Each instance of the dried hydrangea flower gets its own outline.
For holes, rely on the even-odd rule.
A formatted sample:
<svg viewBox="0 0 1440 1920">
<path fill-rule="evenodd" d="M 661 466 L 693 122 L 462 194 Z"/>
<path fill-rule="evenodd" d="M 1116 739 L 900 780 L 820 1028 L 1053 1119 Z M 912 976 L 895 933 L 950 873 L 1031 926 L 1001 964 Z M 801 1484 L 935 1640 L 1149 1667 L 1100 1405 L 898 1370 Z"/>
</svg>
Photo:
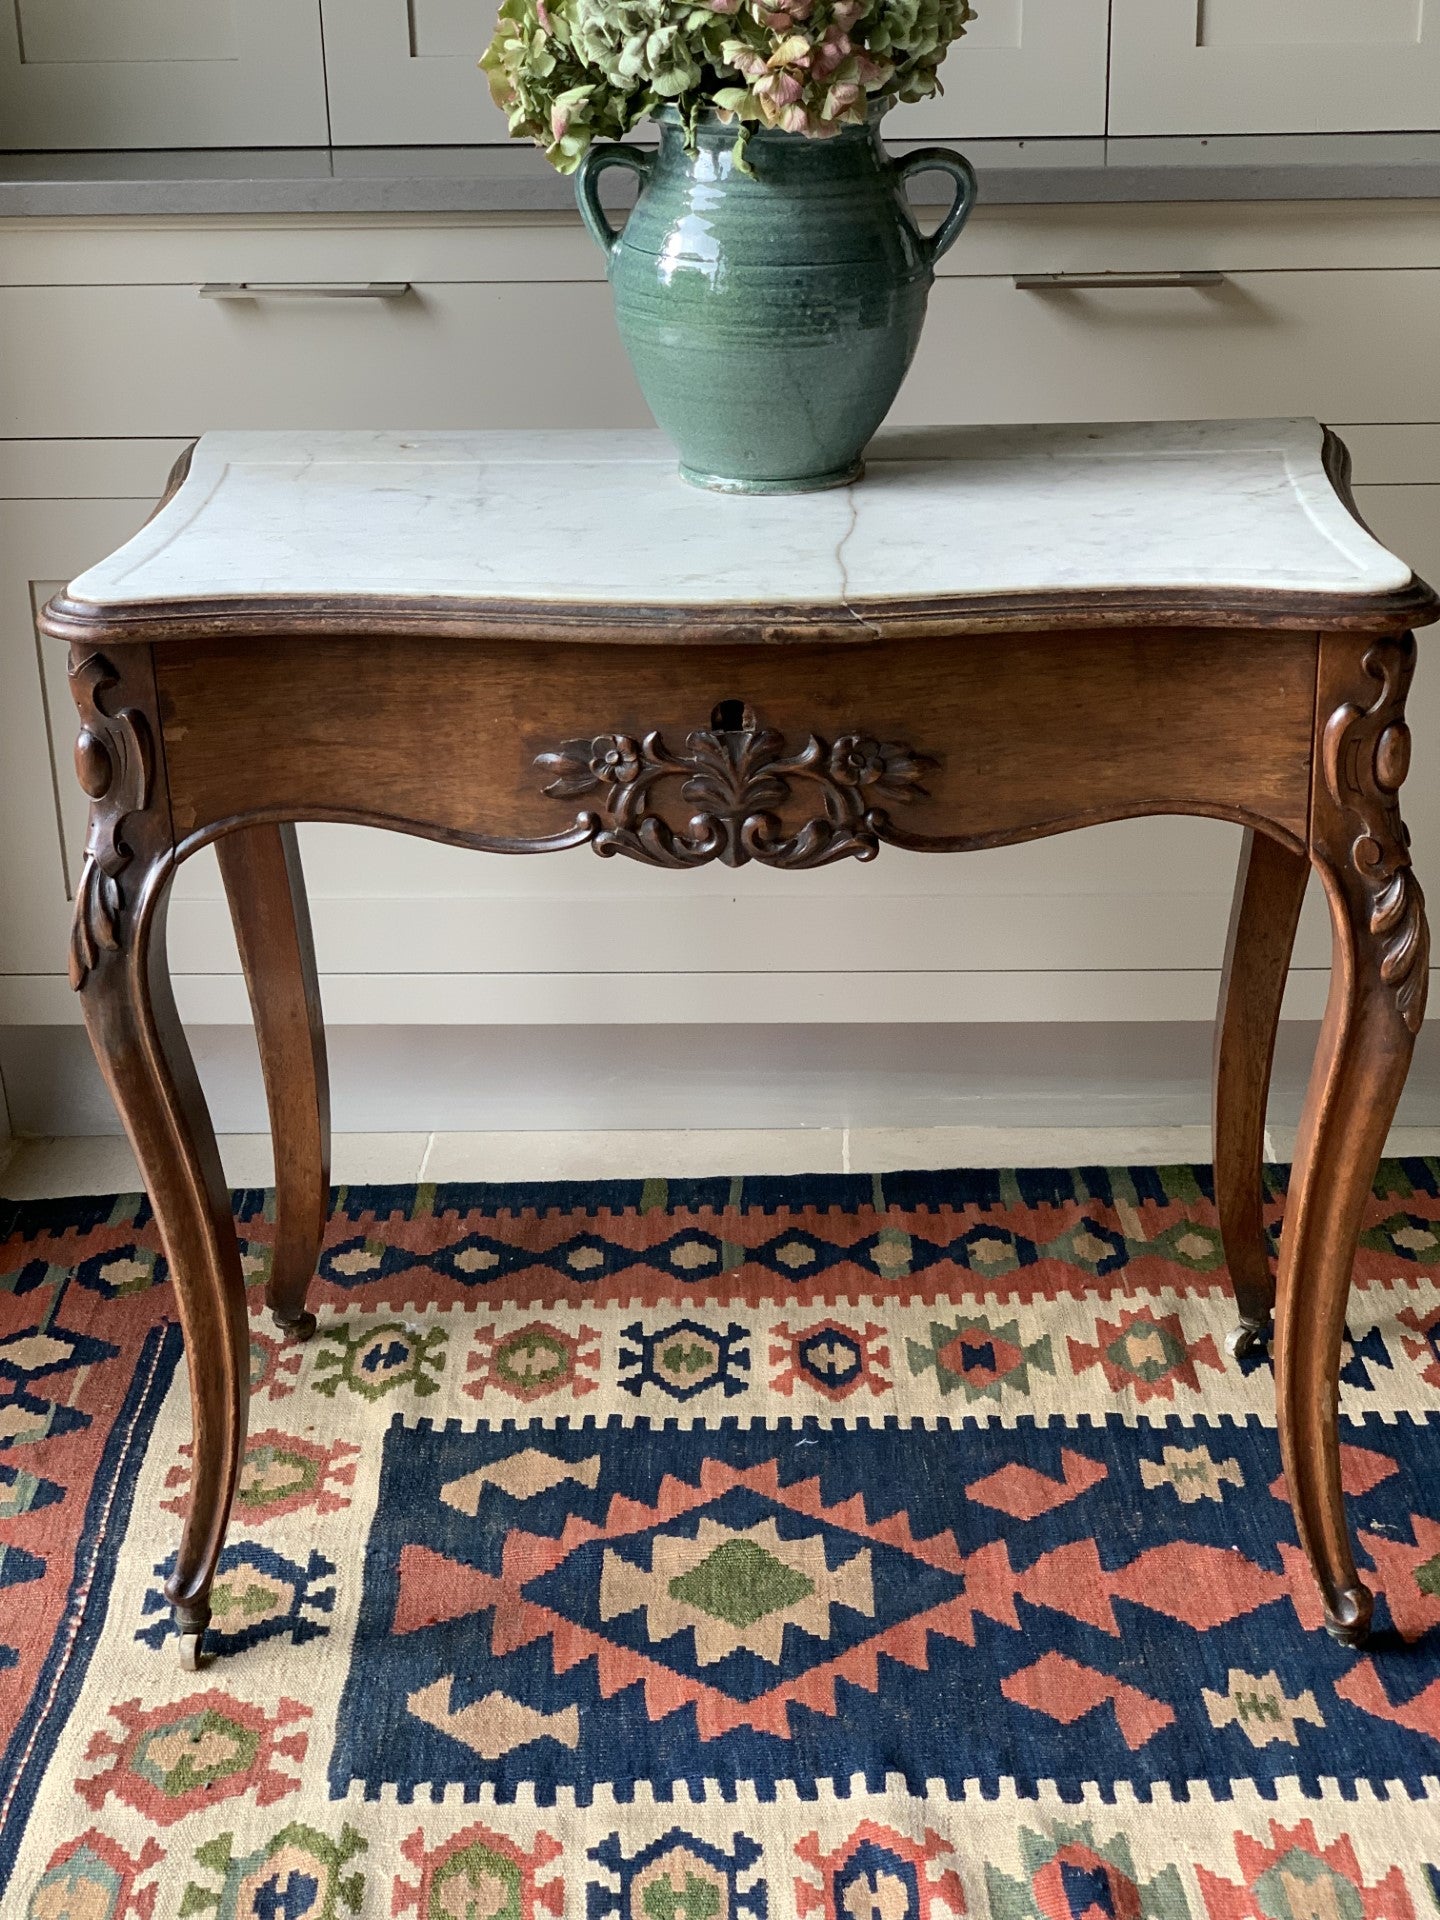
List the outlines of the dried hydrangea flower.
<svg viewBox="0 0 1440 1920">
<path fill-rule="evenodd" d="M 481 61 L 512 135 L 530 137 L 561 172 L 573 171 L 594 139 L 618 139 L 667 103 L 678 109 L 692 141 L 698 116 L 709 108 L 738 124 L 736 159 L 742 166 L 745 135 L 756 126 L 823 138 L 864 119 L 876 99 L 916 100 L 938 90 L 938 69 L 946 51 L 975 13 L 965 0 L 734 0 L 502 0 L 495 34 Z"/>
</svg>

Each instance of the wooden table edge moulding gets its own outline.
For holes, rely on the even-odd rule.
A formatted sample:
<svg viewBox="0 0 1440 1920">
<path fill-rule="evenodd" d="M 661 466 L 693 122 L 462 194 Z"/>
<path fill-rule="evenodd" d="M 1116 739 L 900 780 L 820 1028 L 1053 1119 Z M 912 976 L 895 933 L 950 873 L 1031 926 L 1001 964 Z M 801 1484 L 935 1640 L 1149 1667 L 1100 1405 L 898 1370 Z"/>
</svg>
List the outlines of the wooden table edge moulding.
<svg viewBox="0 0 1440 1920">
<path fill-rule="evenodd" d="M 249 1356 L 245 1295 L 229 1192 L 166 970 L 166 902 L 175 869 L 200 846 L 216 845 L 258 1031 L 275 1150 L 277 1229 L 266 1300 L 281 1328 L 303 1341 L 316 1327 L 305 1301 L 329 1210 L 329 1116 L 324 1033 L 295 821 L 336 820 L 395 828 L 486 851 L 519 855 L 584 845 L 667 868 L 756 861 L 792 870 L 875 856 L 882 844 L 941 853 L 1010 844 L 1101 821 L 1158 813 L 1207 814 L 1245 827 L 1220 997 L 1214 1075 L 1215 1189 L 1224 1250 L 1240 1311 L 1231 1354 L 1259 1348 L 1272 1318 L 1279 1441 L 1296 1524 L 1336 1639 L 1361 1644 L 1373 1603 L 1355 1568 L 1339 1476 L 1338 1379 L 1346 1306 L 1361 1218 L 1424 1014 L 1428 929 L 1397 800 L 1411 753 L 1405 711 L 1418 627 L 1440 618 L 1433 591 L 1405 572 L 1359 582 L 1239 587 L 1159 583 L 855 596 L 627 600 L 541 595 L 259 590 L 133 595 L 76 584 L 44 608 L 42 631 L 70 642 L 70 678 L 81 719 L 75 761 L 91 810 L 69 962 L 91 1040 L 142 1168 L 176 1290 L 193 1400 L 193 1494 L 168 1592 L 186 1666 L 196 1665 L 246 1436 Z M 1331 984 L 1288 1188 L 1276 1277 L 1261 1214 L 1265 1106 L 1283 987 L 1310 868 L 1322 878 L 1334 933 Z M 1314 476 L 1356 541 L 1382 555 L 1355 512 L 1344 445 L 1311 424 Z M 151 521 L 189 496 L 190 449 Z M 204 526 L 208 478 L 171 544 Z M 675 510 L 736 512 L 738 503 L 700 498 Z"/>
</svg>

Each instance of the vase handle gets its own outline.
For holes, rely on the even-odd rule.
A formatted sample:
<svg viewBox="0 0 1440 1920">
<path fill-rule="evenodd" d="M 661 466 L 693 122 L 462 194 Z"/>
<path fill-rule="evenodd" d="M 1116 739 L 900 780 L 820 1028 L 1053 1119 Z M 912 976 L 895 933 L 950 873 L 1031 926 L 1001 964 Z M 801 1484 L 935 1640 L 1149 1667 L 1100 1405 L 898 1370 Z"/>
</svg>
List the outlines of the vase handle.
<svg viewBox="0 0 1440 1920">
<path fill-rule="evenodd" d="M 621 165 L 635 173 L 643 188 L 654 157 L 654 150 L 618 143 L 590 146 L 581 161 L 575 179 L 576 197 L 581 215 L 588 230 L 608 258 L 620 238 L 620 230 L 611 225 L 600 203 L 598 191 L 599 176 L 608 166 Z"/>
<path fill-rule="evenodd" d="M 949 174 L 957 185 L 953 205 L 932 234 L 920 238 L 929 264 L 933 267 L 955 242 L 973 210 L 977 194 L 977 180 L 972 166 L 962 154 L 943 147 L 934 146 L 915 150 L 901 157 L 893 163 L 902 185 L 911 175 L 929 171 L 940 171 Z"/>
</svg>

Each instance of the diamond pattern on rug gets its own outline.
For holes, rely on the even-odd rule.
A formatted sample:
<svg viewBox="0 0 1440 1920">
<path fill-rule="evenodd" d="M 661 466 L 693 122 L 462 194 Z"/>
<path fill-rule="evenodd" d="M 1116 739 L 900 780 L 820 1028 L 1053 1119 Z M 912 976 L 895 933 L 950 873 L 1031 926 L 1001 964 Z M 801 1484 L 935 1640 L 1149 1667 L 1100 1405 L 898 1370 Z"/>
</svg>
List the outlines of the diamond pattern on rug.
<svg viewBox="0 0 1440 1920">
<path fill-rule="evenodd" d="M 551 1719 L 573 1707 L 587 1736 L 547 1759 L 546 1780 L 581 1793 L 657 1780 L 779 1782 L 792 1776 L 799 1745 L 813 1774 L 841 1782 L 861 1769 L 852 1729 L 861 1716 L 869 1749 L 917 1783 L 1053 1779 L 1063 1788 L 1206 1781 L 1219 1792 L 1238 1763 L 1253 1778 L 1359 1779 L 1353 1753 L 1373 1751 L 1384 1720 L 1388 1776 L 1418 1787 L 1435 1762 L 1425 1737 L 1440 1701 L 1440 1645 L 1418 1640 L 1398 1701 L 1356 1683 L 1353 1657 L 1301 1629 L 1295 1598 L 1307 1579 L 1293 1543 L 1277 1542 L 1275 1434 L 1255 1424 L 1231 1430 L 1225 1481 L 1264 1491 L 1264 1504 L 1177 1499 L 1163 1465 L 1175 1443 L 1118 1421 L 1093 1431 L 1083 1452 L 1060 1432 L 1027 1432 L 1022 1466 L 1009 1430 L 931 1431 L 893 1425 L 828 1433 L 747 1428 L 675 1432 L 642 1420 L 551 1432 L 519 1471 L 513 1434 L 394 1421 L 387 1435 L 365 1587 L 330 1772 L 334 1792 L 488 1782 L 505 1798 L 536 1774 L 512 1745 L 480 1765 L 413 1702 L 443 1682 L 452 1718 L 477 1694 L 464 1649 L 482 1647 L 486 1682 Z M 1364 1535 L 1417 1541 L 1395 1557 L 1395 1602 L 1408 1624 L 1430 1600 L 1429 1531 L 1414 1532 L 1434 1441 L 1413 1423 L 1385 1435 L 1385 1472 L 1372 1467 L 1357 1506 Z M 1241 1753 L 1228 1730 L 1244 1735 L 1258 1714 L 1242 1705 L 1270 1673 L 1269 1701 L 1303 1730 L 1286 1753 Z M 1324 1675 L 1327 1709 L 1302 1709 L 1304 1673 Z M 484 1483 L 484 1497 L 457 1503 L 453 1489 Z M 971 1483 L 961 1477 L 989 1456 L 996 1466 Z"/>
</svg>

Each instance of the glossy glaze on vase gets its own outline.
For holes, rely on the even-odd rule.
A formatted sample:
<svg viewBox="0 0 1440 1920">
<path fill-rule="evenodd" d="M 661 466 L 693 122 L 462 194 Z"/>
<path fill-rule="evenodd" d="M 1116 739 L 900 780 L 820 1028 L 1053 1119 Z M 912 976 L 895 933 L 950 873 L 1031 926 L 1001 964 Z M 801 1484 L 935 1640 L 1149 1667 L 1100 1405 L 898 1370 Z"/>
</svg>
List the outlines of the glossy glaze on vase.
<svg viewBox="0 0 1440 1920">
<path fill-rule="evenodd" d="M 591 149 L 576 179 L 581 212 L 607 257 L 619 331 L 650 409 L 679 450 L 683 475 L 695 483 L 730 491 L 791 491 L 843 485 L 860 475 L 864 448 L 894 401 L 918 344 L 935 261 L 958 235 L 974 201 L 974 175 L 961 156 L 933 147 L 891 161 L 872 122 L 827 139 L 772 132 L 751 133 L 744 172 L 735 160 L 735 126 L 702 118 L 691 153 L 678 116 L 669 110 L 659 116 L 659 149 L 607 146 Z M 934 235 L 921 234 L 905 198 L 904 181 L 912 172 L 948 171 L 957 183 L 954 206 Z M 623 229 L 613 230 L 598 204 L 597 177 L 614 164 L 637 173 L 639 198 Z"/>
</svg>

